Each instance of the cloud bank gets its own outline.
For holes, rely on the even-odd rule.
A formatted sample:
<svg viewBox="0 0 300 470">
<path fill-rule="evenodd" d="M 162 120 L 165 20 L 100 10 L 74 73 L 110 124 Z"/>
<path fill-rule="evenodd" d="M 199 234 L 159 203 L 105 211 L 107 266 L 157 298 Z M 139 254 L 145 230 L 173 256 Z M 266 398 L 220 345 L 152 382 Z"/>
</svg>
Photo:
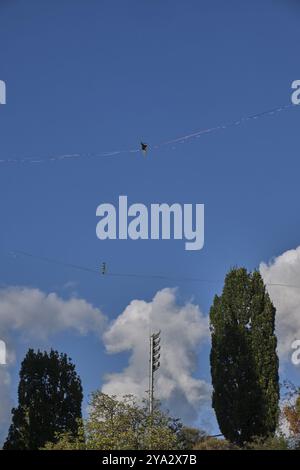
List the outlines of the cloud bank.
<svg viewBox="0 0 300 470">
<path fill-rule="evenodd" d="M 274 283 L 287 284 L 295 287 L 268 286 L 268 290 L 273 303 L 277 310 L 276 321 L 276 328 L 278 339 L 278 352 L 282 361 L 288 361 L 292 352 L 291 345 L 295 339 L 300 339 L 300 246 L 295 249 L 289 250 L 274 259 L 269 263 L 261 263 L 259 268 L 265 283 Z"/>
<path fill-rule="evenodd" d="M 149 330 L 156 331 L 161 329 L 161 366 L 157 374 L 156 385 L 156 396 L 181 417 L 191 421 L 197 418 L 201 405 L 206 404 L 210 397 L 210 389 L 207 383 L 194 376 L 197 366 L 198 349 L 207 342 L 209 335 L 208 322 L 197 306 L 191 303 L 187 303 L 181 306 L 176 303 L 176 290 L 167 288 L 158 292 L 150 303 L 142 300 L 133 300 L 110 326 L 104 335 L 104 342 L 109 353 L 120 353 L 126 351 L 130 352 L 129 363 L 121 372 L 107 375 L 103 389 L 103 393 L 121 395 L 128 393 L 134 394 L 139 397 L 146 397 L 145 392 L 148 388 Z"/>
<path fill-rule="evenodd" d="M 152 331 L 162 329 L 162 354 L 161 367 L 157 377 L 157 396 L 179 416 L 191 420 L 196 419 L 201 406 L 210 399 L 210 389 L 207 383 L 194 376 L 197 365 L 197 353 L 199 348 L 206 343 L 209 336 L 208 322 L 197 306 L 190 303 L 178 305 L 176 299 L 176 290 L 165 289 L 157 293 L 151 302 L 140 300 L 133 300 L 117 318 L 108 326 L 107 319 L 102 312 L 83 299 L 75 298 L 64 300 L 54 293 L 47 294 L 38 289 L 20 287 L 0 288 L 0 338 L 6 342 L 7 350 L 7 366 L 0 366 L 0 437 L 5 437 L 10 419 L 10 412 L 12 405 L 10 368 L 15 362 L 15 353 L 13 345 L 17 338 L 22 338 L 29 342 L 35 340 L 44 342 L 57 333 L 70 330 L 82 335 L 92 333 L 98 335 L 99 340 L 103 340 L 109 353 L 130 352 L 129 363 L 120 373 L 112 373 L 106 377 L 103 389 L 105 393 L 121 395 L 129 393 L 145 398 L 148 387 L 148 361 L 150 320 Z"/>
<path fill-rule="evenodd" d="M 15 353 L 12 338 L 18 335 L 28 340 L 36 339 L 43 342 L 56 333 L 68 330 L 73 330 L 81 335 L 86 335 L 92 331 L 101 337 L 106 323 L 106 318 L 101 312 L 83 299 L 71 298 L 65 301 L 54 293 L 46 294 L 38 289 L 18 287 L 0 288 L 0 339 L 5 341 L 7 349 L 7 365 L 0 365 L 0 442 L 5 436 L 10 419 L 10 413 L 12 405 L 10 385 L 11 384 L 10 367 L 15 363 Z"/>
</svg>

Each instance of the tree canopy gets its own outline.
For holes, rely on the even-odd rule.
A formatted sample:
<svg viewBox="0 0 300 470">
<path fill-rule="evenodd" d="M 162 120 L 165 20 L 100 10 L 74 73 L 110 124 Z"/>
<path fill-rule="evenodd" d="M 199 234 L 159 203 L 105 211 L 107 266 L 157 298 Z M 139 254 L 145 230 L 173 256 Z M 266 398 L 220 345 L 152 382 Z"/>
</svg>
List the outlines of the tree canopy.
<svg viewBox="0 0 300 470">
<path fill-rule="evenodd" d="M 12 410 L 12 421 L 4 447 L 5 450 L 15 450 L 37 449 L 43 446 L 47 442 L 55 440 L 56 433 L 67 432 L 75 436 L 78 430 L 78 421 L 81 417 L 81 405 L 83 396 L 81 382 L 70 359 L 64 354 L 60 354 L 52 349 L 49 353 L 30 349 L 24 359 L 21 366 L 18 393 L 18 406 Z"/>
<path fill-rule="evenodd" d="M 88 419 L 81 424 L 77 437 L 71 436 L 70 433 L 62 433 L 56 437 L 58 438 L 57 443 L 49 443 L 44 447 L 47 449 L 77 449 L 100 450 L 158 450 L 162 449 L 167 450 L 178 449 L 180 445 L 180 440 L 179 433 L 181 429 L 181 425 L 179 421 L 169 416 L 169 414 L 160 410 L 159 406 L 156 406 L 152 415 L 149 415 L 147 404 L 138 402 L 135 397 L 131 395 L 127 395 L 121 398 L 114 396 L 109 396 L 99 391 L 92 394 L 90 405 L 90 411 Z"/>
<path fill-rule="evenodd" d="M 223 291 L 221 296 L 215 296 L 210 312 L 210 324 L 212 339 L 212 345 L 210 357 L 213 392 L 212 402 L 221 431 L 229 441 L 241 445 L 255 437 L 272 435 L 275 431 L 278 421 L 279 409 L 278 405 L 279 395 L 278 360 L 276 351 L 277 341 L 275 334 L 275 309 L 266 290 L 261 275 L 256 271 L 250 274 L 243 268 L 231 270 L 226 277 Z"/>
</svg>

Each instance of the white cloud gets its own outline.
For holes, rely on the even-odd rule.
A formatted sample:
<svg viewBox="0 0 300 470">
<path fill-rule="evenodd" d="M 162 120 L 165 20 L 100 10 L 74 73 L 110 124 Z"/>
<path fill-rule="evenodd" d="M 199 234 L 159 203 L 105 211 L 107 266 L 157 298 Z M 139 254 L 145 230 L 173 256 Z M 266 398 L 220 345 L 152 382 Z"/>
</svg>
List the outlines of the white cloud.
<svg viewBox="0 0 300 470">
<path fill-rule="evenodd" d="M 292 352 L 291 345 L 295 339 L 300 339 L 300 247 L 287 251 L 272 260 L 269 264 L 263 263 L 260 264 L 260 271 L 264 279 L 265 283 L 277 284 L 287 284 L 296 287 L 268 286 L 268 291 L 273 303 L 277 310 L 276 321 L 276 328 L 278 339 L 278 351 L 281 358 L 284 361 L 288 360 Z"/>
<path fill-rule="evenodd" d="M 83 299 L 72 297 L 66 301 L 54 293 L 47 294 L 38 289 L 23 287 L 0 288 L 0 338 L 6 342 L 8 355 L 8 364 L 0 367 L 0 434 L 5 437 L 10 419 L 11 399 L 10 368 L 15 362 L 14 341 L 21 337 L 29 341 L 45 342 L 48 338 L 57 333 L 70 330 L 82 335 L 93 333 L 102 338 L 109 353 L 130 352 L 129 365 L 121 373 L 112 373 L 106 377 L 103 392 L 111 394 L 120 394 L 131 393 L 144 398 L 148 385 L 148 378 L 149 319 L 153 330 L 161 329 L 162 345 L 161 367 L 157 375 L 157 396 L 178 416 L 191 421 L 196 419 L 203 404 L 207 405 L 210 398 L 210 386 L 196 376 L 198 349 L 206 343 L 209 337 L 208 322 L 197 306 L 191 303 L 179 305 L 176 299 L 176 291 L 171 289 L 160 290 L 150 302 L 134 299 L 117 318 L 107 327 L 106 318 L 100 311 Z"/>
<path fill-rule="evenodd" d="M 161 366 L 157 374 L 157 396 L 168 405 L 172 405 L 172 411 L 185 419 L 196 419 L 201 406 L 209 400 L 210 391 L 208 383 L 193 376 L 197 365 L 197 355 L 199 347 L 206 343 L 209 336 L 208 321 L 203 315 L 197 306 L 190 303 L 181 306 L 176 303 L 176 292 L 172 289 L 165 289 L 158 292 L 150 303 L 140 300 L 133 300 L 111 325 L 104 335 L 104 341 L 108 352 L 115 353 L 130 351 L 129 364 L 123 371 L 107 375 L 103 389 L 103 393 L 120 395 L 131 393 L 141 397 L 145 397 L 145 392 L 148 388 L 148 379 L 149 323 L 151 318 L 151 331 L 161 330 Z"/>
<path fill-rule="evenodd" d="M 45 339 L 51 334 L 70 328 L 75 330 L 82 334 L 86 334 L 90 331 L 95 331 L 101 334 L 104 326 L 104 317 L 101 312 L 83 299 L 73 298 L 65 301 L 54 293 L 46 294 L 37 289 L 27 288 L 11 287 L 0 290 L 0 331 L 16 330 L 35 338 Z"/>
<path fill-rule="evenodd" d="M 5 341 L 7 349 L 7 365 L 0 365 L 0 437 L 6 433 L 10 417 L 11 401 L 9 368 L 15 361 L 15 356 L 12 338 L 17 334 L 28 339 L 46 341 L 52 334 L 71 329 L 82 335 L 93 332 L 101 337 L 105 326 L 105 318 L 101 311 L 94 307 L 85 300 L 77 298 L 72 298 L 65 300 L 59 297 L 54 293 L 47 294 L 37 289 L 20 287 L 0 288 L 0 339 Z"/>
</svg>

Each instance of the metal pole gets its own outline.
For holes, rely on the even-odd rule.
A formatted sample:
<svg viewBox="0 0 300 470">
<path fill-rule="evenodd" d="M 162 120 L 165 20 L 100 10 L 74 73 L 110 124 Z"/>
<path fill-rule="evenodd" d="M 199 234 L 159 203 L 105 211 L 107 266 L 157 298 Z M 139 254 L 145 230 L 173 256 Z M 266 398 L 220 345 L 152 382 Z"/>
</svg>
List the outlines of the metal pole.
<svg viewBox="0 0 300 470">
<path fill-rule="evenodd" d="M 154 382 L 153 353 L 153 337 L 154 336 L 150 335 L 150 349 L 149 368 L 149 415 L 152 416 L 153 412 L 153 404 L 154 386 Z"/>
</svg>

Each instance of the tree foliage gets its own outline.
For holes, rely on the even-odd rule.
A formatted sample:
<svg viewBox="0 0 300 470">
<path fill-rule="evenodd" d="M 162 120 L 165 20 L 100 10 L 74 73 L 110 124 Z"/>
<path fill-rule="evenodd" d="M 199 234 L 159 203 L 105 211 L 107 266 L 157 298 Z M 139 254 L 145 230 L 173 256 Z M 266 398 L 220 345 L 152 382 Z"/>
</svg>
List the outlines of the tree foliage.
<svg viewBox="0 0 300 470">
<path fill-rule="evenodd" d="M 231 270 L 226 277 L 222 295 L 216 296 L 210 311 L 210 323 L 212 338 L 212 347 L 210 356 L 213 391 L 212 402 L 221 431 L 225 438 L 238 445 L 242 445 L 254 437 L 262 437 L 274 434 L 278 421 L 279 409 L 278 405 L 279 397 L 278 359 L 276 351 L 277 341 L 274 331 L 275 325 L 275 309 L 265 288 L 262 278 L 258 272 L 248 273 L 245 268 Z"/>
<path fill-rule="evenodd" d="M 207 434 L 202 430 L 196 428 L 184 426 L 180 429 L 178 435 L 180 446 L 180 448 L 184 450 L 190 450 L 194 449 L 195 446 L 206 439 L 207 439 Z"/>
<path fill-rule="evenodd" d="M 193 450 L 239 450 L 239 447 L 225 439 L 220 439 L 212 437 L 209 437 L 205 439 L 198 442 L 194 445 Z"/>
<path fill-rule="evenodd" d="M 245 446 L 247 450 L 288 450 L 290 449 L 288 441 L 282 434 L 278 434 L 280 435 L 273 435 L 262 438 L 263 437 L 257 437 L 253 438 L 251 442 L 248 442 Z"/>
<path fill-rule="evenodd" d="M 284 409 L 284 413 L 285 417 L 288 421 L 289 429 L 293 436 L 296 437 L 300 438 L 300 394 L 296 399 L 294 404 L 285 406 Z"/>
<path fill-rule="evenodd" d="M 52 350 L 48 353 L 39 351 L 35 352 L 30 348 L 22 363 L 20 373 L 20 380 L 18 390 L 18 407 L 12 410 L 12 421 L 6 441 L 3 448 L 7 450 L 15 450 L 37 449 L 49 442 L 55 440 L 56 433 L 68 432 L 74 436 L 78 430 L 78 421 L 81 417 L 82 389 L 80 378 L 75 371 L 75 367 L 67 356 Z"/>
<path fill-rule="evenodd" d="M 114 396 L 109 396 L 98 391 L 91 395 L 90 412 L 88 419 L 84 422 L 82 422 L 76 439 L 68 433 L 59 434 L 56 444 L 49 443 L 44 447 L 49 450 L 68 449 L 107 450 L 138 450 L 142 449 L 147 450 L 167 450 L 178 449 L 180 445 L 179 433 L 181 426 L 178 420 L 170 417 L 167 413 L 163 412 L 156 406 L 152 416 L 149 416 L 148 410 L 145 403 L 140 404 L 132 395 L 127 395 L 120 399 Z"/>
<path fill-rule="evenodd" d="M 300 389 L 291 383 L 285 383 L 288 390 L 287 396 L 288 400 L 283 408 L 282 412 L 283 418 L 288 426 L 289 434 L 289 439 L 291 447 L 298 449 L 300 449 Z"/>
</svg>

